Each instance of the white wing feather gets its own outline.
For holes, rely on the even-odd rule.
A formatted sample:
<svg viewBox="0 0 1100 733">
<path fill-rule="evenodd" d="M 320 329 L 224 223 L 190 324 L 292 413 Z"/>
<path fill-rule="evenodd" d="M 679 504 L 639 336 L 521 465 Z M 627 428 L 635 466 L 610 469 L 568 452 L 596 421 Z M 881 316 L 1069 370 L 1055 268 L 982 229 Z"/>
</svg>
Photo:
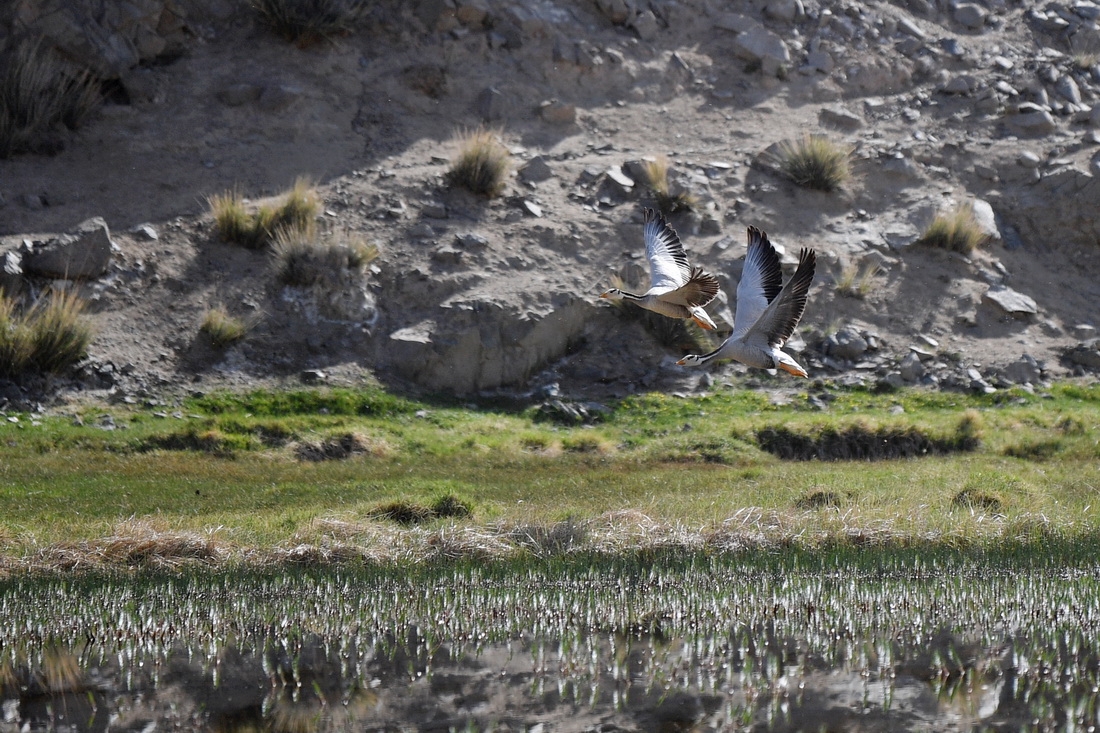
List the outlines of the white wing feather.
<svg viewBox="0 0 1100 733">
<path fill-rule="evenodd" d="M 655 295 L 673 291 L 683 286 L 690 278 L 691 272 L 683 246 L 676 234 L 659 214 L 647 210 L 644 231 L 646 254 L 649 261 L 651 273 L 651 286 L 648 292 Z"/>
</svg>

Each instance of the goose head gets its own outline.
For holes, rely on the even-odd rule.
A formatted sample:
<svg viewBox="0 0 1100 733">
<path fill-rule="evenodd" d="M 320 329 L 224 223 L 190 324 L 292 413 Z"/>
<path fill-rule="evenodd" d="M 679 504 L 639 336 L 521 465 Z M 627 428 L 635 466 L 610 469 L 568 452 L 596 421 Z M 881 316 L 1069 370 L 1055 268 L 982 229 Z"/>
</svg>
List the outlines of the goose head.
<svg viewBox="0 0 1100 733">
<path fill-rule="evenodd" d="M 704 363 L 704 359 L 702 355 L 697 355 L 694 354 L 685 356 L 680 360 L 676 362 L 677 365 L 694 367 L 702 365 Z"/>
<path fill-rule="evenodd" d="M 599 297 L 614 300 L 620 300 L 624 298 L 624 292 L 618 288 L 611 288 L 606 291 L 599 296 Z"/>
</svg>

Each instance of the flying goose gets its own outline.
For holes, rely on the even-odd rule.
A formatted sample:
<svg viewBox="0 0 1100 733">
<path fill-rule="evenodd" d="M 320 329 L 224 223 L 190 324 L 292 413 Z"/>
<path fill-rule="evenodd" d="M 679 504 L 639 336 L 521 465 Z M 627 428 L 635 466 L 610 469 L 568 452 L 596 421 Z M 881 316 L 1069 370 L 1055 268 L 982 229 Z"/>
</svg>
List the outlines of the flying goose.
<svg viewBox="0 0 1100 733">
<path fill-rule="evenodd" d="M 600 297 L 615 300 L 626 299 L 641 307 L 672 318 L 692 318 L 700 327 L 712 331 L 717 327 L 703 308 L 718 295 L 719 284 L 716 278 L 699 267 L 690 267 L 680 238 L 660 213 L 648 208 L 644 210 L 644 237 L 651 274 L 651 288 L 640 296 L 615 288 L 608 289 Z"/>
<path fill-rule="evenodd" d="M 732 335 L 717 349 L 705 355 L 688 355 L 676 363 L 682 365 L 699 366 L 716 359 L 733 359 L 754 367 L 783 370 L 800 377 L 808 377 L 805 369 L 781 349 L 793 332 L 804 312 L 809 288 L 815 272 L 816 255 L 813 249 L 802 248 L 798 265 L 793 277 L 781 288 L 782 281 L 779 257 L 766 233 L 755 227 L 748 227 L 748 247 L 742 276 L 737 288 L 736 310 Z"/>
</svg>

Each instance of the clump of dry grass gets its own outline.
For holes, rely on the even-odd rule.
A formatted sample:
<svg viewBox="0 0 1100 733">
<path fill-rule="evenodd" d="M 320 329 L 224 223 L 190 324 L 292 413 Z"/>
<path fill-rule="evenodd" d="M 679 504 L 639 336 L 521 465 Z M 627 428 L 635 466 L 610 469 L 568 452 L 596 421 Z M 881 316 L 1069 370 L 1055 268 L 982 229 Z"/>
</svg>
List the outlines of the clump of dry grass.
<svg viewBox="0 0 1100 733">
<path fill-rule="evenodd" d="M 50 133 L 62 126 L 76 130 L 100 102 L 99 83 L 87 72 L 69 74 L 40 39 L 23 42 L 0 58 L 0 160 L 21 152 L 41 152 L 57 147 L 49 138 Z"/>
<path fill-rule="evenodd" d="M 60 373 L 83 359 L 94 336 L 93 328 L 84 315 L 84 302 L 76 294 L 66 291 L 51 291 L 22 314 L 13 299 L 0 295 L 0 376 L 14 378 L 29 373 Z"/>
<path fill-rule="evenodd" d="M 973 251 L 985 241 L 986 237 L 974 216 L 972 204 L 968 203 L 959 206 L 950 211 L 938 213 L 917 242 L 922 244 L 967 254 Z"/>
<path fill-rule="evenodd" d="M 357 239 L 335 239 L 321 236 L 313 223 L 303 228 L 281 228 L 276 231 L 271 251 L 273 267 L 277 279 L 285 285 L 297 287 L 307 287 L 332 280 L 333 276 L 346 272 L 360 272 L 379 255 L 378 247 Z"/>
<path fill-rule="evenodd" d="M 373 457 L 384 457 L 392 453 L 392 447 L 383 439 L 370 437 L 355 433 L 349 432 L 331 436 L 315 441 L 304 441 L 295 446 L 294 453 L 301 460 L 318 462 L 329 460 L 341 460 L 349 458 L 355 455 L 369 455 Z"/>
<path fill-rule="evenodd" d="M 261 205 L 251 214 L 240 193 L 236 190 L 210 196 L 208 202 L 216 230 L 223 241 L 239 244 L 251 249 L 261 248 L 271 243 L 281 231 L 309 234 L 315 230 L 315 220 L 321 209 L 321 200 L 312 183 L 307 178 L 298 178 L 292 188 L 284 194 L 277 205 Z"/>
<path fill-rule="evenodd" d="M 430 504 L 426 505 L 407 500 L 398 500 L 377 506 L 368 513 L 371 518 L 387 520 L 403 525 L 416 525 L 440 518 L 467 518 L 472 516 L 473 511 L 470 503 L 452 494 L 445 494 L 435 498 Z"/>
<path fill-rule="evenodd" d="M 797 140 L 786 140 L 779 144 L 777 155 L 779 169 L 788 177 L 797 184 L 804 187 L 829 192 L 836 190 L 851 177 L 850 162 L 851 150 L 834 142 L 827 137 L 819 135 L 805 135 Z"/>
<path fill-rule="evenodd" d="M 206 334 L 212 346 L 219 349 L 242 340 L 253 326 L 248 320 L 233 316 L 221 305 L 210 308 L 205 314 L 199 330 Z"/>
<path fill-rule="evenodd" d="M 678 190 L 673 192 L 669 179 L 669 173 L 671 166 L 669 158 L 664 155 L 660 155 L 651 160 L 642 161 L 642 169 L 646 178 L 646 184 L 653 194 L 658 208 L 667 216 L 680 211 L 694 209 L 698 204 L 698 198 L 688 190 Z"/>
<path fill-rule="evenodd" d="M 251 0 L 250 4 L 264 22 L 279 36 L 300 46 L 305 46 L 352 32 L 365 14 L 368 5 L 365 0 Z"/>
<path fill-rule="evenodd" d="M 452 186 L 462 187 L 474 193 L 491 198 L 500 194 L 503 190 L 512 167 L 511 154 L 500 141 L 500 132 L 481 128 L 471 131 L 466 131 L 457 135 L 455 140 L 459 149 L 457 156 L 453 159 L 446 175 L 447 182 Z"/>
<path fill-rule="evenodd" d="M 229 561 L 233 550 L 213 532 L 205 534 L 182 532 L 162 528 L 150 521 L 131 518 L 118 524 L 111 535 L 95 541 L 56 543 L 43 548 L 27 560 L 30 567 L 51 572 L 93 570 L 108 567 L 139 567 L 173 569 L 188 565 L 217 566 Z"/>
<path fill-rule="evenodd" d="M 836 287 L 838 294 L 857 299 L 864 299 L 874 288 L 878 277 L 883 269 L 873 262 L 866 262 L 861 265 L 854 263 L 847 265 L 841 272 L 836 281 Z"/>
</svg>

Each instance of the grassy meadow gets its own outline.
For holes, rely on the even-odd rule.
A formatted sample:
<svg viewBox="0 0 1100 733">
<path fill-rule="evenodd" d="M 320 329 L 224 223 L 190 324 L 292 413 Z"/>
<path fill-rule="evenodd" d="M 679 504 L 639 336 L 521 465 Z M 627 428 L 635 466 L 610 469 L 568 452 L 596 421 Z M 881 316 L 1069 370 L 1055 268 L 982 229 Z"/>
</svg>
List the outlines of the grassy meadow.
<svg viewBox="0 0 1100 733">
<path fill-rule="evenodd" d="M 722 389 L 705 396 L 642 395 L 587 413 L 589 425 L 571 421 L 570 414 L 522 406 L 405 399 L 374 388 L 201 396 L 174 407 L 102 406 L 71 408 L 65 415 L 8 414 L 0 423 L 0 553 L 9 569 L 111 565 L 268 563 L 294 551 L 318 561 L 603 550 L 616 551 L 654 545 L 723 549 L 844 544 L 864 546 L 986 546 L 1058 539 L 1096 545 L 1100 479 L 1100 386 L 1056 385 L 1037 394 L 1015 390 L 980 396 L 920 391 L 887 394 L 829 389 L 774 398 L 762 390 Z M 457 507 L 455 512 L 433 512 L 435 505 Z"/>
</svg>

